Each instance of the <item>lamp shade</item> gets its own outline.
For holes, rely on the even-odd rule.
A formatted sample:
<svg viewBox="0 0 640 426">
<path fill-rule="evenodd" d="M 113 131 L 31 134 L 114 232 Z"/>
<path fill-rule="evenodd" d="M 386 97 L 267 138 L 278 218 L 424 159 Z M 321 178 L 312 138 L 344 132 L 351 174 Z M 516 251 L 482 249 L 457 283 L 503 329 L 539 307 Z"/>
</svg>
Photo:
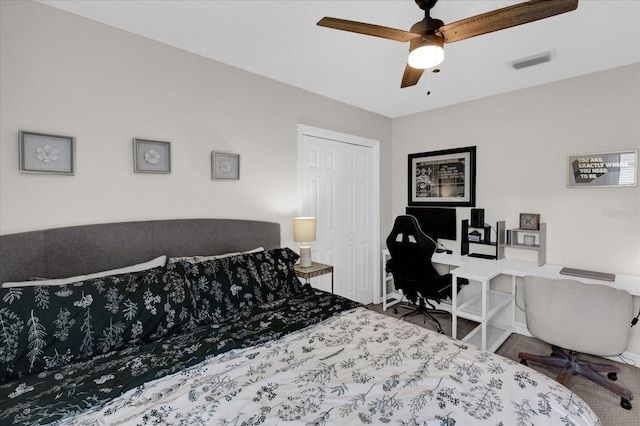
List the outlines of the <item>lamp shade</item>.
<svg viewBox="0 0 640 426">
<path fill-rule="evenodd" d="M 408 59 L 409 66 L 416 69 L 422 69 L 433 68 L 442 62 L 444 58 L 444 50 L 443 48 L 444 42 L 443 38 L 432 33 L 421 38 L 416 38 L 410 41 L 410 51 Z"/>
<path fill-rule="evenodd" d="M 316 240 L 316 217 L 295 217 L 293 221 L 294 241 L 299 242 L 310 242 Z"/>
</svg>

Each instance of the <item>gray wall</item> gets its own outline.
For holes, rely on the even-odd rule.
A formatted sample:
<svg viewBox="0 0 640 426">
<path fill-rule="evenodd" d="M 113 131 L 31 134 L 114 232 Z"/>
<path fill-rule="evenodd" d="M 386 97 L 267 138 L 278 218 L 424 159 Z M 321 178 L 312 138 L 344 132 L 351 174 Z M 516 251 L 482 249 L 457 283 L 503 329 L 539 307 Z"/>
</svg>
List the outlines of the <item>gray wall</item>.
<svg viewBox="0 0 640 426">
<path fill-rule="evenodd" d="M 505 220 L 507 229 L 518 227 L 519 212 L 540 213 L 542 222 L 547 222 L 547 262 L 640 276 L 640 186 L 619 188 L 567 188 L 568 155 L 640 149 L 640 63 L 606 71 L 432 111 L 399 118 L 393 121 L 393 214 L 401 213 L 407 202 L 407 154 L 472 145 L 477 146 L 477 207 L 485 209 L 485 221 Z M 469 209 L 458 208 L 458 216 L 469 218 Z M 520 250 L 507 252 L 513 257 L 524 255 Z"/>
<path fill-rule="evenodd" d="M 380 141 L 380 157 L 386 161 L 391 155 L 391 119 L 347 105 L 31 1 L 9 2 L 1 1 L 0 6 L 0 92 L 0 234 L 69 225 L 129 220 L 201 217 L 246 218 L 281 222 L 283 245 L 292 245 L 291 218 L 297 214 L 297 124 L 305 124 Z M 23 174 L 18 173 L 18 130 L 23 130 L 75 136 L 77 140 L 76 176 L 65 176 Z M 134 137 L 170 141 L 172 149 L 172 173 L 168 175 L 137 174 L 133 172 L 132 141 Z M 210 154 L 213 150 L 241 154 L 241 180 L 223 182 L 210 180 Z M 381 223 L 390 222 L 391 169 L 384 167 L 381 171 Z"/>
</svg>

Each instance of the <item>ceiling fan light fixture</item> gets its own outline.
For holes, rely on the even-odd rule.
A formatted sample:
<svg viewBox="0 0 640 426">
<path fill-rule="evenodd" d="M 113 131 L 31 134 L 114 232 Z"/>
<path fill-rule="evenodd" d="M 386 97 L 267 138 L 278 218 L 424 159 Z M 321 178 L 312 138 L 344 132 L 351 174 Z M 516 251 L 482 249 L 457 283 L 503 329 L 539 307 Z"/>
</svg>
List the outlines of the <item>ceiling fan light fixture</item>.
<svg viewBox="0 0 640 426">
<path fill-rule="evenodd" d="M 442 63 L 444 56 L 444 40 L 441 36 L 434 34 L 430 34 L 416 38 L 410 41 L 410 51 L 408 59 L 409 66 L 416 69 L 423 69 L 432 68 Z"/>
</svg>

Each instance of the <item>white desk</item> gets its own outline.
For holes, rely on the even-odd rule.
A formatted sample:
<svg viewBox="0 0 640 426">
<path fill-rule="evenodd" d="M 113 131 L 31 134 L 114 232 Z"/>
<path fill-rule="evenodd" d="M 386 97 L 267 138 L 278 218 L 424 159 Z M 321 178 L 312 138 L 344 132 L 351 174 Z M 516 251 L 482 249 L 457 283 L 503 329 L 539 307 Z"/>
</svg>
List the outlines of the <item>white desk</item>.
<svg viewBox="0 0 640 426">
<path fill-rule="evenodd" d="M 480 323 L 475 329 L 462 339 L 484 350 L 495 351 L 509 336 L 515 330 L 515 293 L 517 278 L 527 276 L 537 276 L 554 279 L 574 279 L 584 283 L 609 285 L 626 291 L 635 296 L 640 296 L 640 277 L 617 274 L 614 282 L 574 277 L 560 274 L 562 266 L 549 264 L 538 266 L 536 262 L 511 259 L 491 260 L 462 256 L 455 254 L 435 253 L 432 258 L 433 263 L 451 266 L 452 282 L 456 282 L 458 277 L 470 279 L 470 285 L 463 287 L 460 293 L 452 292 L 451 298 L 452 328 L 452 337 L 457 338 L 457 318 L 461 317 Z M 512 276 L 511 292 L 492 290 L 489 281 L 502 274 Z M 383 309 L 398 302 L 387 303 L 386 284 L 393 279 L 383 270 L 390 253 L 383 249 L 382 291 Z"/>
</svg>

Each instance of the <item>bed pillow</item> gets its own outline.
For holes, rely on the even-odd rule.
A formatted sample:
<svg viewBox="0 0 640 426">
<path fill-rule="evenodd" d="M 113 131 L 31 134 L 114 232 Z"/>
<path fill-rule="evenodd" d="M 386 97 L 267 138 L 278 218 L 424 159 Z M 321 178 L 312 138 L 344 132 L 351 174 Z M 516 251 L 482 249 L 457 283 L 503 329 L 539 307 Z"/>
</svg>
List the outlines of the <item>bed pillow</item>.
<svg viewBox="0 0 640 426">
<path fill-rule="evenodd" d="M 166 256 L 162 255 L 150 261 L 125 267 L 84 275 L 58 279 L 50 279 L 37 277 L 31 278 L 31 281 L 15 282 L 6 282 L 1 285 L 1 287 L 17 287 L 41 285 L 61 285 L 74 283 L 84 281 L 90 279 L 104 277 L 112 275 L 122 274 L 142 271 L 165 265 L 166 261 Z"/>
<path fill-rule="evenodd" d="M 185 263 L 200 323 L 221 323 L 238 313 L 251 308 L 296 294 L 301 291 L 301 284 L 295 274 L 293 267 L 299 256 L 288 247 L 260 252 L 211 260 L 193 264 Z"/>
<path fill-rule="evenodd" d="M 58 286 L 37 286 L 4 288 L 0 289 L 0 322 L 3 326 L 3 331 L 0 335 L 0 382 L 53 368 L 79 360 L 87 359 L 96 355 L 131 346 L 141 345 L 165 336 L 194 328 L 196 324 L 194 302 L 186 279 L 183 265 L 179 263 L 149 270 L 92 279 L 73 284 Z"/>
<path fill-rule="evenodd" d="M 246 251 L 240 252 L 234 252 L 221 254 L 217 255 L 203 256 L 195 256 L 173 257 L 169 258 L 167 262 L 170 264 L 172 263 L 181 262 L 198 263 L 206 261 L 213 260 L 245 254 L 255 253 L 264 251 L 264 247 L 259 247 L 254 249 Z"/>
</svg>

